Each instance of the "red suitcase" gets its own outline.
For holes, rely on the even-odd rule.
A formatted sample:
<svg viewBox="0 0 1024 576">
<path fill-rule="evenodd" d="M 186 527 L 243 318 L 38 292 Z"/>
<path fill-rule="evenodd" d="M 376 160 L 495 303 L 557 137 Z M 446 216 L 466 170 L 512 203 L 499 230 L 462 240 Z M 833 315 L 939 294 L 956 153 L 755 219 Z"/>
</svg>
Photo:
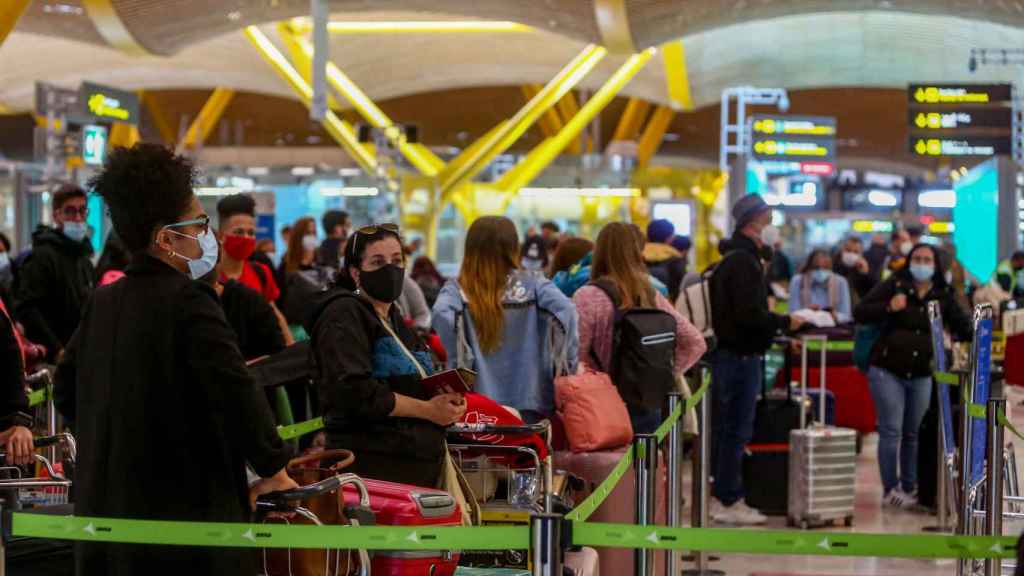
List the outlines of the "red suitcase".
<svg viewBox="0 0 1024 576">
<path fill-rule="evenodd" d="M 461 509 L 453 497 L 444 491 L 369 479 L 365 479 L 370 498 L 370 507 L 375 516 L 375 524 L 381 526 L 460 526 L 462 519 Z M 452 576 L 455 572 L 460 554 L 456 551 L 443 552 L 435 551 L 378 551 L 373 553 L 370 572 L 375 576 Z M 346 486 L 344 492 L 346 505 L 358 505 L 359 498 L 355 488 Z"/>
<path fill-rule="evenodd" d="M 584 491 L 576 496 L 576 503 L 582 502 L 585 497 L 610 474 L 628 448 L 622 448 L 618 450 L 582 453 L 556 452 L 554 458 L 556 469 L 563 469 L 583 479 L 586 485 Z M 635 473 L 630 469 L 603 503 L 587 521 L 601 523 L 635 524 Z M 634 551 L 625 549 L 598 548 L 600 574 L 625 575 L 634 573 Z M 666 517 L 667 483 L 666 470 L 663 457 L 658 466 L 658 488 L 655 524 L 664 526 L 667 522 Z M 658 552 L 655 556 L 655 574 L 661 576 L 665 574 L 664 554 Z"/>
</svg>

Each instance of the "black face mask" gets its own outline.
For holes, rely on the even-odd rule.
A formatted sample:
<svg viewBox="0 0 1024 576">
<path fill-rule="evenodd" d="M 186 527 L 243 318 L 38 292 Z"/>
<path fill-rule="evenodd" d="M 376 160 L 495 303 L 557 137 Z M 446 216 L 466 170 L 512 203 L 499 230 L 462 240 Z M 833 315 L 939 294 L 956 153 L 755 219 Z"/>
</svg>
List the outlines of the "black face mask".
<svg viewBox="0 0 1024 576">
<path fill-rule="evenodd" d="M 370 297 L 380 302 L 391 303 L 395 301 L 401 296 L 403 289 L 405 272 L 404 268 L 392 264 L 388 264 L 374 271 L 361 271 L 359 276 L 361 288 Z"/>
</svg>

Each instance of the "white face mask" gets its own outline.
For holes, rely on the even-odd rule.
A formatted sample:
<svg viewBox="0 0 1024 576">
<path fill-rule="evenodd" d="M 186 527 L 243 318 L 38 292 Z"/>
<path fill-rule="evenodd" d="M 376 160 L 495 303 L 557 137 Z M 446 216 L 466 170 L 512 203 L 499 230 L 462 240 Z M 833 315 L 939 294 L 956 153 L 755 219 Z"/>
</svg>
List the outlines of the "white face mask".
<svg viewBox="0 0 1024 576">
<path fill-rule="evenodd" d="M 5 270 L 9 269 L 11 264 L 10 259 L 9 253 L 5 252 L 0 253 L 0 270 Z"/>
<path fill-rule="evenodd" d="M 844 251 L 841 256 L 842 262 L 846 267 L 851 268 L 857 265 L 860 259 L 860 255 L 856 252 Z"/>
<path fill-rule="evenodd" d="M 760 237 L 763 244 L 769 247 L 774 247 L 778 242 L 780 240 L 781 234 L 780 230 L 776 227 L 772 225 L 768 225 L 761 230 Z"/>
<path fill-rule="evenodd" d="M 190 276 L 194 281 L 206 275 L 214 269 L 217 263 L 219 252 L 219 243 L 211 230 L 207 229 L 204 233 L 194 236 L 187 235 L 173 230 L 168 231 L 197 241 L 202 252 L 200 258 L 193 259 L 177 253 L 172 254 L 184 260 L 188 263 Z"/>
<path fill-rule="evenodd" d="M 303 236 L 302 241 L 303 249 L 307 251 L 315 251 L 319 244 L 316 236 L 311 234 Z"/>
<path fill-rule="evenodd" d="M 87 237 L 88 229 L 84 222 L 77 222 L 70 221 L 62 223 L 62 231 L 64 235 L 73 241 L 77 242 L 81 242 Z"/>
</svg>

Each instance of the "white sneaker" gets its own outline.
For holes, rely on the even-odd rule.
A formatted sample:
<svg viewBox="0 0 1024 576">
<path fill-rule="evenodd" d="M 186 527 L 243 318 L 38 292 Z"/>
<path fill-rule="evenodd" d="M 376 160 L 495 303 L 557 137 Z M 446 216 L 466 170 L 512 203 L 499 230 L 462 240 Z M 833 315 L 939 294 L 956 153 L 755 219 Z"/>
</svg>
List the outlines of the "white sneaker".
<svg viewBox="0 0 1024 576">
<path fill-rule="evenodd" d="M 715 515 L 713 518 L 715 522 L 728 525 L 741 526 L 748 526 L 765 524 L 767 521 L 767 517 L 758 511 L 747 506 L 745 501 L 741 500 L 728 507 L 723 506 L 719 514 Z"/>
<path fill-rule="evenodd" d="M 903 491 L 901 488 L 897 487 L 884 496 L 883 501 L 883 506 L 904 510 L 912 509 L 918 505 L 918 499 L 916 494 L 909 494 Z"/>
</svg>

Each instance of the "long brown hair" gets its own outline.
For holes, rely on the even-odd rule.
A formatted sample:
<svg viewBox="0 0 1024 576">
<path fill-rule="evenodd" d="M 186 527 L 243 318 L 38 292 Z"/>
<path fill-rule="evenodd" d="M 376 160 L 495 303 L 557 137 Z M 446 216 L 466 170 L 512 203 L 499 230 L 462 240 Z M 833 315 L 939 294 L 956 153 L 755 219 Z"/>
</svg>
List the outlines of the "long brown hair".
<svg viewBox="0 0 1024 576">
<path fill-rule="evenodd" d="M 302 264 L 305 251 L 303 247 L 303 237 L 308 234 L 311 226 L 314 234 L 316 229 L 316 223 L 314 219 L 310 217 L 305 217 L 296 221 L 293 225 L 289 237 L 287 253 L 284 260 L 284 268 L 286 273 L 292 273 L 298 271 Z"/>
<path fill-rule="evenodd" d="M 656 307 L 656 293 L 651 286 L 643 256 L 644 236 L 638 227 L 632 224 L 614 222 L 605 225 L 598 236 L 594 254 L 591 276 L 592 280 L 609 279 L 614 283 L 620 295 L 622 308 Z"/>
<path fill-rule="evenodd" d="M 481 350 L 486 353 L 494 352 L 501 344 L 504 321 L 503 299 L 508 281 L 508 274 L 519 267 L 519 243 L 517 230 L 513 222 L 505 217 L 485 216 L 474 221 L 466 235 L 464 257 L 459 276 L 459 283 L 467 296 L 469 310 Z"/>
<path fill-rule="evenodd" d="M 594 243 L 589 240 L 584 238 L 572 237 L 560 241 L 553 257 L 549 272 L 552 277 L 559 272 L 569 270 L 589 253 L 593 251 L 594 247 Z"/>
</svg>

